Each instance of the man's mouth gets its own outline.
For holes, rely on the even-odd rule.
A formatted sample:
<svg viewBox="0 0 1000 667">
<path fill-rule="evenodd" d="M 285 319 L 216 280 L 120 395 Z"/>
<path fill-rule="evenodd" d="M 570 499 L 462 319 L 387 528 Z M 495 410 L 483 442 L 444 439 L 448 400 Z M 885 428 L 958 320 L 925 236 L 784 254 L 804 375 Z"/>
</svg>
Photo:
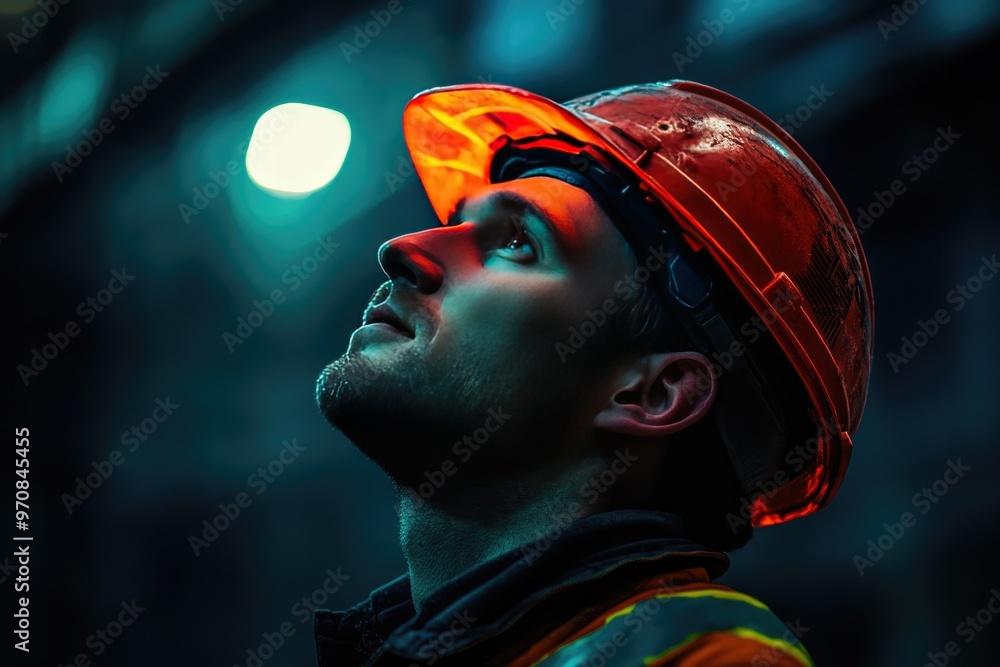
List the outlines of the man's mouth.
<svg viewBox="0 0 1000 667">
<path fill-rule="evenodd" d="M 386 301 L 370 311 L 364 319 L 364 325 L 367 325 L 379 323 L 388 325 L 410 338 L 415 338 L 415 328 L 408 324 Z"/>
</svg>

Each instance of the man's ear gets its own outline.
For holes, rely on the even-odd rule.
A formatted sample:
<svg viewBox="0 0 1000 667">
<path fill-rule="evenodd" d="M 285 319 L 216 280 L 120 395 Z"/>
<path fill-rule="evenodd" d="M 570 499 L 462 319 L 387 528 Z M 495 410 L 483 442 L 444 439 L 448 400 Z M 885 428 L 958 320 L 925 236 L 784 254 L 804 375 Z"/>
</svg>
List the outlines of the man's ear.
<svg viewBox="0 0 1000 667">
<path fill-rule="evenodd" d="M 620 373 L 614 384 L 614 394 L 594 419 L 594 427 L 624 435 L 647 436 L 668 435 L 686 428 L 705 416 L 714 401 L 717 390 L 716 379 L 711 370 L 711 362 L 702 354 L 696 352 L 646 353 L 630 367 Z"/>
</svg>

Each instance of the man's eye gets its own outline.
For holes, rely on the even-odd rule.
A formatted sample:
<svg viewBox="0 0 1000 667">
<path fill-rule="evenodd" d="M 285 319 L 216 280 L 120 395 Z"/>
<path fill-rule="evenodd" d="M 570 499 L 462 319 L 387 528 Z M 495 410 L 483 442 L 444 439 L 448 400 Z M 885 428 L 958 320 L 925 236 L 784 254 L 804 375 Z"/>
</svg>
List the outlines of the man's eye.
<svg viewBox="0 0 1000 667">
<path fill-rule="evenodd" d="M 505 236 L 509 241 L 503 250 L 513 250 L 520 258 L 532 259 L 536 257 L 536 250 L 533 239 L 526 231 L 521 223 L 517 221 L 512 221 L 511 226 L 511 232 Z"/>
</svg>

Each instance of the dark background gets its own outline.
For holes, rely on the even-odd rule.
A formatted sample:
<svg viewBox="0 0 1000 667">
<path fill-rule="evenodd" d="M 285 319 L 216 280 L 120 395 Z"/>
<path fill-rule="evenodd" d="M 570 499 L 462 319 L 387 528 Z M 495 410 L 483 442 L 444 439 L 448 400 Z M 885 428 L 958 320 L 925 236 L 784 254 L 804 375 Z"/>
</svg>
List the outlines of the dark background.
<svg viewBox="0 0 1000 667">
<path fill-rule="evenodd" d="M 922 665 L 953 640 L 961 650 L 949 665 L 998 665 L 1000 618 L 970 637 L 957 628 L 998 590 L 998 488 L 1000 278 L 989 281 L 958 311 L 946 296 L 1000 250 L 995 87 L 1000 6 L 985 0 L 870 2 L 751 0 L 670 3 L 549 0 L 411 1 L 348 63 L 342 49 L 386 2 L 327 4 L 302 0 L 122 2 L 71 0 L 48 18 L 36 2 L 0 0 L 0 258 L 6 291 L 4 429 L 30 427 L 31 654 L 12 651 L 13 559 L 0 560 L 6 647 L 18 664 L 68 665 L 82 652 L 96 665 L 238 665 L 285 621 L 296 631 L 264 665 L 315 664 L 312 629 L 293 605 L 322 586 L 328 569 L 350 577 L 325 606 L 343 609 L 403 570 L 390 484 L 320 417 L 311 397 L 316 373 L 343 350 L 381 276 L 374 254 L 380 242 L 436 223 L 416 177 L 390 178 L 406 160 L 399 115 L 408 98 L 427 87 L 480 80 L 517 85 L 559 100 L 634 82 L 688 78 L 730 91 L 778 120 L 807 102 L 812 86 L 833 93 L 793 133 L 832 179 L 855 218 L 898 178 L 907 188 L 861 235 L 874 281 L 876 346 L 868 403 L 850 469 L 836 502 L 816 516 L 759 531 L 721 582 L 764 599 L 780 617 L 807 629 L 802 640 L 820 665 Z M 329 185 L 303 200 L 267 195 L 247 178 L 241 150 L 261 112 L 286 101 L 337 108 L 351 121 L 353 139 L 342 171 Z M 120 445 L 120 436 L 167 398 L 179 407 L 70 515 L 62 498 Z M 289 299 L 231 354 L 221 336 L 275 287 L 284 287 Z M 196 557 L 188 539 L 242 491 L 254 502 Z M 340 246 L 298 290 L 289 292 L 280 277 L 325 235 Z M 71 320 L 82 329 L 26 386 L 17 369 Z M 99 292 L 122 266 L 136 278 L 90 323 L 83 323 L 76 305 Z M 951 317 L 915 356 L 894 370 L 887 358 L 942 307 Z M 187 225 L 179 210 L 234 158 L 240 173 Z M 53 166 L 107 115 L 116 126 L 71 173 L 57 174 Z M 100 655 L 86 641 L 133 599 L 145 611 Z M 259 496 L 247 479 L 293 439 L 305 449 Z M 113 114 L 111 104 L 158 65 L 169 74 L 124 120 Z M 924 513 L 912 501 L 958 460 L 971 469 Z M 915 182 L 903 164 L 932 146 L 940 127 L 960 136 Z M 675 60 L 725 8 L 736 16 L 687 63 Z M 4 498 L 14 496 L 14 442 L 6 441 Z M 890 548 L 860 574 L 857 561 L 880 537 Z M 883 535 L 908 510 L 917 520 L 898 540 Z M 25 17 L 45 25 L 25 30 Z"/>
</svg>

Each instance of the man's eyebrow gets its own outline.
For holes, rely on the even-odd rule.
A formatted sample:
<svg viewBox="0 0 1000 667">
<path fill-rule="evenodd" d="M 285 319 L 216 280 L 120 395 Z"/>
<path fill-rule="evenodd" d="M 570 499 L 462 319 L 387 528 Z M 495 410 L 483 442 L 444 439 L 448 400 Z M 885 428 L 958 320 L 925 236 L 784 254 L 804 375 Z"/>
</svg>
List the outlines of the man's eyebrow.
<svg viewBox="0 0 1000 667">
<path fill-rule="evenodd" d="M 515 192 L 509 191 L 497 191 L 487 196 L 482 203 L 492 206 L 501 207 L 523 215 L 529 215 L 537 219 L 542 225 L 561 253 L 566 254 L 566 242 L 552 218 L 529 199 Z M 468 203 L 468 196 L 463 196 L 457 203 L 453 211 L 448 217 L 448 225 L 460 224 L 463 213 Z"/>
</svg>

